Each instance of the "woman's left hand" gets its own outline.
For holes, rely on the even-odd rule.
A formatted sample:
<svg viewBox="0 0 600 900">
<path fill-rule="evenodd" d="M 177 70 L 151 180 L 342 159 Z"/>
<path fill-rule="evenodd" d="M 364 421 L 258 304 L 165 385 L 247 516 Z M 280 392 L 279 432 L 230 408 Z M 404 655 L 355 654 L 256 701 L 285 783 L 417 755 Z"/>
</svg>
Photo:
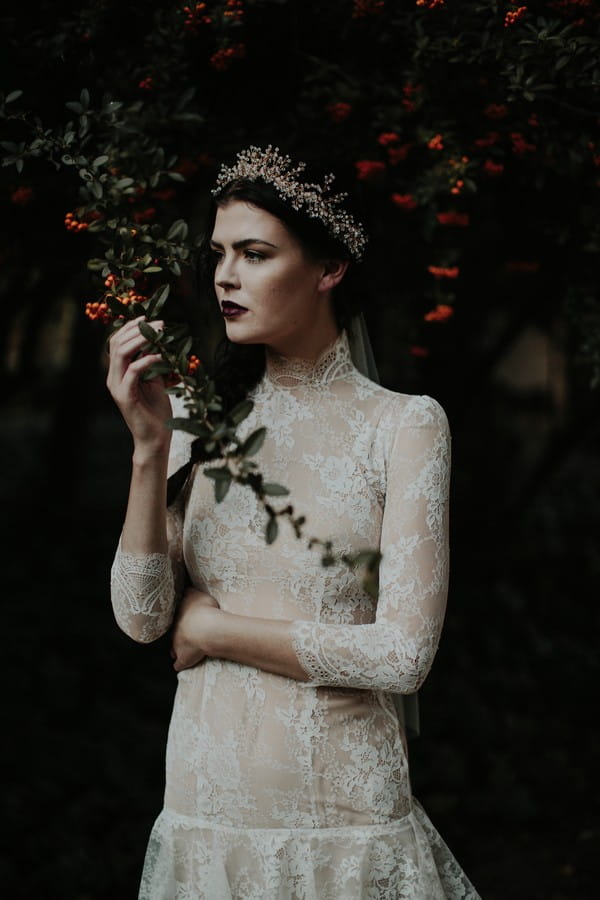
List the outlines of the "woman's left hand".
<svg viewBox="0 0 600 900">
<path fill-rule="evenodd" d="M 214 623 L 215 615 L 214 610 L 220 609 L 217 601 L 208 593 L 192 588 L 187 588 L 183 596 L 173 628 L 172 639 L 171 655 L 174 660 L 173 667 L 177 672 L 193 667 L 201 662 L 206 657 L 205 642 L 210 624 Z"/>
</svg>

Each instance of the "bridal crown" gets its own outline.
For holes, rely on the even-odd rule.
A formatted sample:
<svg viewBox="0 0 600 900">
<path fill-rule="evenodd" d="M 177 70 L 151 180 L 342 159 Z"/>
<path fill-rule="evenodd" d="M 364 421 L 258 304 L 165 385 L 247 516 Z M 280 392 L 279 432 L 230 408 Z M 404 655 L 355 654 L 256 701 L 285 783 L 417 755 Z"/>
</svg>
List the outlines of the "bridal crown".
<svg viewBox="0 0 600 900">
<path fill-rule="evenodd" d="M 269 145 L 265 150 L 254 145 L 238 153 L 234 166 L 222 165 L 212 194 L 217 198 L 228 183 L 239 178 L 255 181 L 260 179 L 273 186 L 281 199 L 291 204 L 292 208 L 322 222 L 328 232 L 345 246 L 356 261 L 361 260 L 367 241 L 367 235 L 362 225 L 353 218 L 341 205 L 348 195 L 344 192 L 332 193 L 330 189 L 335 178 L 333 174 L 325 175 L 322 184 L 304 182 L 300 177 L 306 168 L 306 163 L 300 162 L 294 167 L 289 156 L 280 154 L 279 148 Z"/>
</svg>

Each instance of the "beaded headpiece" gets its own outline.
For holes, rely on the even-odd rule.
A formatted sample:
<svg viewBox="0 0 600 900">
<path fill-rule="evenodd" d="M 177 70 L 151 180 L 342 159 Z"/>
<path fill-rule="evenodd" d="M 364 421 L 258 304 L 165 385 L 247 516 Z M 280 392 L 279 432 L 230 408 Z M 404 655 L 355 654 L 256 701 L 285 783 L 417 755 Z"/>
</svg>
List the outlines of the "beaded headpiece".
<svg viewBox="0 0 600 900">
<path fill-rule="evenodd" d="M 341 205 L 348 195 L 343 192 L 335 194 L 329 191 L 335 178 L 333 174 L 326 175 L 322 185 L 302 181 L 300 177 L 307 165 L 300 161 L 294 168 L 291 158 L 279 153 L 279 148 L 270 145 L 265 149 L 253 146 L 238 153 L 236 163 L 231 167 L 222 164 L 212 195 L 218 197 L 228 183 L 239 178 L 255 181 L 259 178 L 272 185 L 281 199 L 290 203 L 293 209 L 303 212 L 311 218 L 319 219 L 331 235 L 345 245 L 354 259 L 360 260 L 367 242 L 367 236 L 363 227 Z"/>
</svg>

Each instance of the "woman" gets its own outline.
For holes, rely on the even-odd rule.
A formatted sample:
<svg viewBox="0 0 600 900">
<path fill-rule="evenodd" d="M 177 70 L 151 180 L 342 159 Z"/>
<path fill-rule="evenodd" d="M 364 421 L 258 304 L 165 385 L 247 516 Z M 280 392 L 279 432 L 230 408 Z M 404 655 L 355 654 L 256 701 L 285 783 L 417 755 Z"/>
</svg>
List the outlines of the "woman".
<svg viewBox="0 0 600 900">
<path fill-rule="evenodd" d="M 190 439 L 164 428 L 172 410 L 160 379 L 141 384 L 140 376 L 157 356 L 138 356 L 145 343 L 135 321 L 113 336 L 108 384 L 132 433 L 134 444 L 131 490 L 122 536 L 113 567 L 113 605 L 119 625 L 137 641 L 153 641 L 170 627 L 186 574 L 191 583 L 179 605 L 172 642 L 178 685 L 168 741 L 165 804 L 150 837 L 140 894 L 145 900 L 283 898 L 313 900 L 474 898 L 478 896 L 410 792 L 404 724 L 392 696 L 416 692 L 430 669 L 442 625 L 447 591 L 449 436 L 443 409 L 431 398 L 392 393 L 369 380 L 353 366 L 347 334 L 349 311 L 339 290 L 350 263 L 362 255 L 364 230 L 343 207 L 343 196 L 331 194 L 331 178 L 316 186 L 276 150 L 249 149 L 218 177 L 212 245 L 215 289 L 232 354 L 254 353 L 254 363 L 245 365 L 245 385 L 256 405 L 243 427 L 268 426 L 267 440 L 257 459 L 264 476 L 289 486 L 296 513 L 306 514 L 310 531 L 346 553 L 379 546 L 383 554 L 377 602 L 364 591 L 358 576 L 341 563 L 323 568 L 317 554 L 284 529 L 272 547 L 264 543 L 264 518 L 253 495 L 235 484 L 222 503 L 215 505 L 211 484 L 197 465 L 176 502 L 165 512 L 167 475 L 187 462 Z M 223 392 L 233 403 L 239 370 L 231 361 L 221 377 Z"/>
</svg>

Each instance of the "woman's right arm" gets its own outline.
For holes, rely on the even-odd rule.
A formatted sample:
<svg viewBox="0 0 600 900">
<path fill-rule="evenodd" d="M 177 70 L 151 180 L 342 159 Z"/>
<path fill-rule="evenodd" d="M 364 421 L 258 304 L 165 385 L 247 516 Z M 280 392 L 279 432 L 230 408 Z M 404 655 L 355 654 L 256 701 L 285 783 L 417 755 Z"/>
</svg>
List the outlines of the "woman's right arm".
<svg viewBox="0 0 600 900">
<path fill-rule="evenodd" d="M 166 510 L 166 486 L 168 474 L 185 462 L 185 449 L 179 440 L 172 440 L 172 433 L 165 423 L 172 416 L 170 400 L 161 377 L 142 382 L 141 376 L 152 363 L 161 358 L 155 354 L 139 355 L 146 342 L 140 332 L 138 319 L 124 325 L 111 339 L 107 386 L 125 420 L 133 439 L 132 471 L 128 503 L 123 529 L 111 571 L 111 599 L 116 620 L 123 631 L 138 642 L 146 643 L 156 639 L 166 632 L 172 621 L 176 599 L 182 591 L 184 570 L 182 558 L 182 510 L 180 506 Z M 149 323 L 158 328 L 163 323 Z"/>
</svg>

